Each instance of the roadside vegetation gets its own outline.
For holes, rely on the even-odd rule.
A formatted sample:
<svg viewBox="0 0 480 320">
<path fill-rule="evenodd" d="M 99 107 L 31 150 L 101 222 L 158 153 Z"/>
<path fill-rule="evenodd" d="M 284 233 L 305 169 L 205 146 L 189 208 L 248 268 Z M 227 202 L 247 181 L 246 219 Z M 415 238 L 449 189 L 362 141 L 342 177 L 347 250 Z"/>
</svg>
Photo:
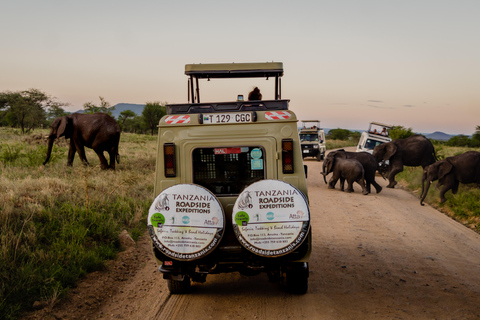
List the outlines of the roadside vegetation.
<svg viewBox="0 0 480 320">
<path fill-rule="evenodd" d="M 86 273 L 102 269 L 105 260 L 114 258 L 120 249 L 118 235 L 125 229 L 135 240 L 146 230 L 146 216 L 153 197 L 153 186 L 156 146 L 156 136 L 122 133 L 119 151 L 121 158 L 116 171 L 105 171 L 100 169 L 98 158 L 91 149 L 85 149 L 92 167 L 84 167 L 77 156 L 72 167 L 66 167 L 68 146 L 64 137 L 57 140 L 49 165 L 41 166 L 46 154 L 46 141 L 41 137 L 47 134 L 48 130 L 35 130 L 33 134 L 21 134 L 21 129 L 0 128 L 0 257 L 0 313 L 2 319 L 16 319 L 23 311 L 31 309 L 35 301 L 51 306 Z"/>
<path fill-rule="evenodd" d="M 357 145 L 361 134 L 355 131 L 349 131 L 351 130 L 336 128 L 338 129 L 331 129 L 326 135 L 326 149 L 329 150 L 348 147 L 355 146 Z"/>
</svg>

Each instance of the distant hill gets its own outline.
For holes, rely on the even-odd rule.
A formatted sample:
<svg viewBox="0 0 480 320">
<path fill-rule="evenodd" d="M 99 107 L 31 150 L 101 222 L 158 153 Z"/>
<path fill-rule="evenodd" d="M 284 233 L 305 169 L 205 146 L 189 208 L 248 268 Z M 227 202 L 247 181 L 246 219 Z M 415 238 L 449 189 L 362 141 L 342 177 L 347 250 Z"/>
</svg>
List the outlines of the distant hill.
<svg viewBox="0 0 480 320">
<path fill-rule="evenodd" d="M 115 109 L 112 113 L 114 117 L 118 119 L 119 116 L 122 111 L 129 110 L 133 111 L 137 116 L 141 115 L 145 106 L 144 104 L 134 104 L 124 103 L 120 103 L 116 105 L 115 104 Z"/>
<path fill-rule="evenodd" d="M 429 134 L 423 134 L 428 138 L 434 140 L 443 141 L 447 141 L 455 135 L 450 135 L 445 133 L 436 131 L 436 132 Z"/>
<path fill-rule="evenodd" d="M 115 104 L 115 108 L 112 112 L 112 115 L 117 119 L 122 111 L 129 110 L 133 111 L 137 116 L 141 115 L 145 106 L 144 104 L 136 104 L 124 103 L 120 103 L 116 105 Z M 85 111 L 81 110 L 79 110 L 75 112 L 78 113 L 82 113 Z"/>
</svg>

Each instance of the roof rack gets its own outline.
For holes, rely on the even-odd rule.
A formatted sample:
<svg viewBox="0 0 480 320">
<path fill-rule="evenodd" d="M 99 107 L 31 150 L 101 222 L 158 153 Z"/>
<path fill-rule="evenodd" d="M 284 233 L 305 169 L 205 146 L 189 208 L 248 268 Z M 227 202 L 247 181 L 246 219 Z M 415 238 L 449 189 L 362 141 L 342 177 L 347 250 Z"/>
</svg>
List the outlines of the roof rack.
<svg viewBox="0 0 480 320">
<path fill-rule="evenodd" d="M 231 112 L 238 111 L 257 111 L 284 110 L 288 110 L 288 106 L 289 100 L 264 100 L 260 101 L 238 101 L 230 102 L 208 103 L 198 103 L 176 104 L 167 105 L 167 114 L 171 115 L 174 114 L 209 113 Z"/>
</svg>

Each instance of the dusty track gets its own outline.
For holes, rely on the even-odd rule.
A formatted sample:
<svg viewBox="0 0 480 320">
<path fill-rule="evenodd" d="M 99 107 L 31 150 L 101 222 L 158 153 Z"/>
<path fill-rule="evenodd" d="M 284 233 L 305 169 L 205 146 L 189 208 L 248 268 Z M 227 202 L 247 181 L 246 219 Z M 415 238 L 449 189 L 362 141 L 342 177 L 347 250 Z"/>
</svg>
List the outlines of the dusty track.
<svg viewBox="0 0 480 320">
<path fill-rule="evenodd" d="M 25 318 L 32 319 L 208 319 L 480 319 L 480 235 L 456 222 L 429 206 L 421 207 L 417 197 L 401 189 L 385 189 L 379 194 L 361 195 L 358 184 L 353 194 L 328 189 L 320 175 L 321 162 L 306 159 L 309 170 L 308 184 L 312 218 L 313 242 L 308 293 L 300 296 L 284 293 L 278 284 L 269 283 L 265 274 L 252 277 L 243 276 L 236 273 L 208 276 L 206 284 L 193 284 L 193 292 L 187 295 L 170 295 L 151 255 L 147 236 L 121 254 L 118 260 L 109 264 L 107 272 L 92 274 L 68 295 L 68 299 L 52 309 L 46 308 Z M 380 179 L 379 183 L 385 188 L 386 182 Z"/>
</svg>

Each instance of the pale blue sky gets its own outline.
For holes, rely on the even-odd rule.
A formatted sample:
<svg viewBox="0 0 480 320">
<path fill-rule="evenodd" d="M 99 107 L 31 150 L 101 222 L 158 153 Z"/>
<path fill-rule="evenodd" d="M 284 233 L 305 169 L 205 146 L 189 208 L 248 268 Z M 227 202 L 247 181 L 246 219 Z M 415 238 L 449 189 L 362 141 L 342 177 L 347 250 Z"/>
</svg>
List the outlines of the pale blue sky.
<svg viewBox="0 0 480 320">
<path fill-rule="evenodd" d="M 280 61 L 284 63 L 285 74 L 282 80 L 282 98 L 291 100 L 290 106 L 300 119 L 319 119 L 325 128 L 366 129 L 370 120 L 409 127 L 416 132 L 442 131 L 453 134 L 472 134 L 480 123 L 480 0 L 411 0 L 397 1 L 381 0 L 291 1 L 212 1 L 149 1 L 143 0 L 129 1 L 7 0 L 0 3 L 0 91 L 13 91 L 37 88 L 71 104 L 70 111 L 81 109 L 85 102 L 99 102 L 100 95 L 113 105 L 119 103 L 143 103 L 152 101 L 187 102 L 185 67 L 189 63 L 244 62 Z M 201 83 L 203 101 L 234 100 L 238 94 L 247 95 L 254 85 L 258 85 L 266 98 L 273 98 L 273 82 L 262 80 L 250 81 L 220 80 Z"/>
</svg>

